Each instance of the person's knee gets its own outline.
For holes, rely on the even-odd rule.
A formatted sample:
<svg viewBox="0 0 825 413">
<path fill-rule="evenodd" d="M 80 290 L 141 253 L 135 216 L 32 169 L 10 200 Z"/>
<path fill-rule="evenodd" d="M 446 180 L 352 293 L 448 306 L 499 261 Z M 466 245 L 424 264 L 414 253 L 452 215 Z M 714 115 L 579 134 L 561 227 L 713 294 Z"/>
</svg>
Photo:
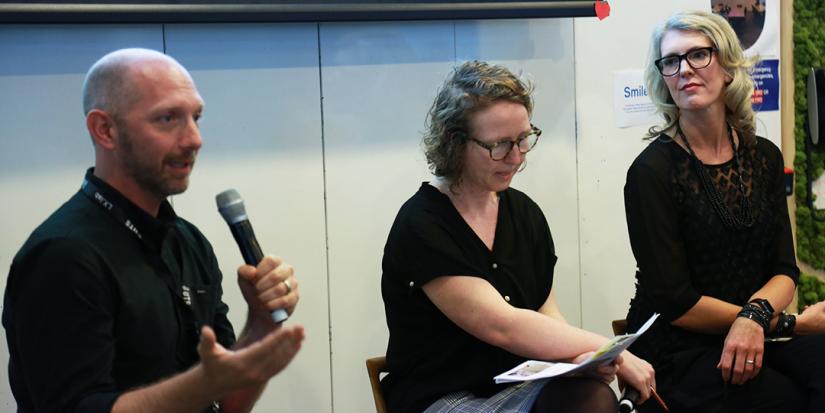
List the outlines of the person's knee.
<svg viewBox="0 0 825 413">
<path fill-rule="evenodd" d="M 593 398 L 599 400 L 600 409 L 595 411 L 603 411 L 613 413 L 617 411 L 618 407 L 618 402 L 615 393 L 611 387 L 603 382 L 597 381 L 593 389 Z"/>
<path fill-rule="evenodd" d="M 803 389 L 790 380 L 786 380 L 784 389 L 779 389 L 779 392 L 781 399 L 779 408 L 788 413 L 801 412 L 805 411 L 808 397 L 804 394 Z"/>
<path fill-rule="evenodd" d="M 767 412 L 780 411 L 787 413 L 803 412 L 806 404 L 807 398 L 800 387 L 794 381 L 777 371 L 769 368 L 762 370 L 752 383 L 747 383 L 737 392 L 735 397 L 731 397 L 727 405 L 732 408 L 737 408 L 744 412 Z"/>
<path fill-rule="evenodd" d="M 598 380 L 581 378 L 565 378 L 550 381 L 542 390 L 531 412 L 536 413 L 550 412 L 555 413 L 615 413 L 619 407 L 613 390 L 606 384 Z"/>
<path fill-rule="evenodd" d="M 586 384 L 582 384 L 581 389 L 581 393 L 582 397 L 587 399 L 588 403 L 582 403 L 583 410 L 572 409 L 571 412 L 594 412 L 615 413 L 618 408 L 618 403 L 614 391 L 606 384 L 597 380 L 586 380 Z"/>
</svg>

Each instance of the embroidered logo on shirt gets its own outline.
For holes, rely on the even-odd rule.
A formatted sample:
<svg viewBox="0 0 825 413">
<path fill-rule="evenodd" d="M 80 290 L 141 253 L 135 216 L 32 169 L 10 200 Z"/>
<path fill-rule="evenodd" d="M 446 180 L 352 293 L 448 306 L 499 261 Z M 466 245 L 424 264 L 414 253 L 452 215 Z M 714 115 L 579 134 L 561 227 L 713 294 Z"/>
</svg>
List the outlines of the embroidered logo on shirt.
<svg viewBox="0 0 825 413">
<path fill-rule="evenodd" d="M 142 239 L 142 237 L 137 228 L 131 222 L 128 218 L 125 222 L 125 226 L 129 229 L 140 239 Z"/>
<path fill-rule="evenodd" d="M 192 301 L 189 287 L 183 284 L 182 289 L 182 296 L 184 301 L 186 305 L 191 307 L 192 305 Z"/>
<path fill-rule="evenodd" d="M 110 210 L 113 208 L 113 204 L 110 202 L 98 192 L 95 192 L 94 197 L 102 206 L 108 210 Z"/>
</svg>

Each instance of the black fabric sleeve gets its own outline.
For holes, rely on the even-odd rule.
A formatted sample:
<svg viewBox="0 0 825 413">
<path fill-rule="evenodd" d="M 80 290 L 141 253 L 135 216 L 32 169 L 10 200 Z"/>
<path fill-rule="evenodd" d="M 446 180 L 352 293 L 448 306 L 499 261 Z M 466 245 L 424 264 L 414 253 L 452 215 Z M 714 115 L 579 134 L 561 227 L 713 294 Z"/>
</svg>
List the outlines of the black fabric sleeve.
<svg viewBox="0 0 825 413">
<path fill-rule="evenodd" d="M 392 250 L 397 267 L 406 279 L 413 281 L 418 288 L 435 278 L 442 276 L 453 275 L 476 276 L 484 278 L 479 269 L 471 264 L 466 258 L 468 254 L 462 250 L 462 244 L 470 241 L 459 239 L 460 235 L 451 229 L 451 224 L 438 215 L 434 211 L 419 209 L 413 211 L 403 220 L 396 233 L 392 234 L 400 247 Z"/>
<path fill-rule="evenodd" d="M 638 275 L 641 287 L 653 304 L 655 309 L 668 321 L 673 321 L 689 310 L 702 296 L 693 288 L 687 254 L 680 231 L 676 205 L 673 199 L 671 186 L 668 181 L 669 171 L 665 165 L 657 164 L 653 166 L 638 159 L 629 169 L 624 190 L 626 215 L 631 246 L 639 268 Z"/>
<path fill-rule="evenodd" d="M 769 277 L 780 274 L 786 275 L 798 283 L 800 271 L 796 263 L 792 232 L 784 187 L 784 163 L 781 152 L 773 143 L 766 141 L 765 142 L 771 153 L 772 162 L 770 164 L 775 166 L 774 170 L 767 172 L 773 175 L 773 186 L 769 192 L 778 225 L 778 229 L 773 243 L 774 249 L 773 266 L 770 271 Z"/>
<path fill-rule="evenodd" d="M 104 259 L 91 247 L 81 241 L 60 238 L 45 241 L 34 248 L 11 270 L 18 275 L 13 323 L 16 327 L 16 335 L 9 337 L 20 357 L 15 361 L 23 364 L 24 379 L 36 412 L 109 412 L 120 394 L 111 375 L 115 348 L 113 333 L 114 326 L 115 292 L 107 280 Z"/>
</svg>

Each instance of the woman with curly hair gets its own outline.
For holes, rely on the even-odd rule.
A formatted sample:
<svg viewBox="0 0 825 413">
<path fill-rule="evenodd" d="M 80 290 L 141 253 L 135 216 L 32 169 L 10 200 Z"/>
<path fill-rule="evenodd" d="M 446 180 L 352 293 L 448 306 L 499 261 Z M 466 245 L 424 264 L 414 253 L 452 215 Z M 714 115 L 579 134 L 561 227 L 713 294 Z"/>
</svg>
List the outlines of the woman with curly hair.
<svg viewBox="0 0 825 413">
<path fill-rule="evenodd" d="M 616 413 L 617 401 L 608 384 L 617 374 L 647 396 L 655 382 L 651 365 L 627 352 L 614 364 L 603 366 L 584 376 L 535 381 L 521 384 L 494 384 L 493 377 L 528 359 L 580 362 L 591 356 L 608 339 L 567 324 L 560 312 L 552 291 L 556 255 L 549 227 L 541 210 L 527 195 L 510 187 L 511 179 L 522 169 L 528 152 L 535 146 L 542 131 L 530 122 L 533 106 L 530 87 L 504 67 L 469 61 L 456 69 L 443 85 L 431 109 L 424 139 L 425 152 L 435 179 L 426 183 L 401 207 L 388 237 L 383 258 L 382 290 L 390 336 L 386 355 L 389 373 L 381 383 L 390 411 L 395 413 L 490 412 Z"/>
</svg>

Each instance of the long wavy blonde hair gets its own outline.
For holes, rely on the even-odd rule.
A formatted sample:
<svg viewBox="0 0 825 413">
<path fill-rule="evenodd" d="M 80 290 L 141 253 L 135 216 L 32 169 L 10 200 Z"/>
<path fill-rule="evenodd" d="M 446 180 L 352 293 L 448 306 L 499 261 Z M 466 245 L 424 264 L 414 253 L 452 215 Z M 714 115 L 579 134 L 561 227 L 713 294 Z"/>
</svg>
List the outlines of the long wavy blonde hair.
<svg viewBox="0 0 825 413">
<path fill-rule="evenodd" d="M 710 39 L 716 49 L 716 58 L 721 67 L 731 76 L 732 80 L 723 90 L 727 122 L 736 130 L 746 143 L 755 143 L 755 113 L 752 108 L 751 103 L 754 87 L 751 77 L 751 72 L 758 58 L 754 57 L 745 57 L 737 36 L 727 21 L 720 16 L 704 11 L 676 13 L 655 28 L 652 34 L 645 74 L 645 82 L 650 98 L 664 118 L 664 124 L 652 126 L 648 131 L 646 139 L 654 138 L 664 131 L 671 128 L 678 122 L 680 110 L 673 100 L 662 75 L 658 71 L 654 62 L 661 57 L 661 40 L 665 33 L 675 30 L 700 32 Z"/>
</svg>

